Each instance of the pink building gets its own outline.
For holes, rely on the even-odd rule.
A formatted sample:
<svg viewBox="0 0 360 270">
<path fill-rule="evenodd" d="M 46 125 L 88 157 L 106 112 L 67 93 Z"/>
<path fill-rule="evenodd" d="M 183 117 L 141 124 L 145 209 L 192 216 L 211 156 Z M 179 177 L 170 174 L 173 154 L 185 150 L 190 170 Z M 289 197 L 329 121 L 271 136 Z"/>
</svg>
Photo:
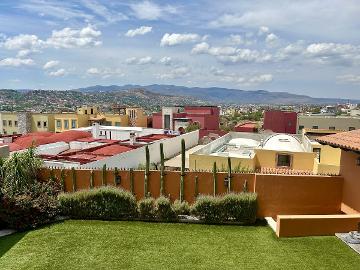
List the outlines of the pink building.
<svg viewBox="0 0 360 270">
<path fill-rule="evenodd" d="M 201 130 L 219 130 L 219 124 L 220 108 L 216 106 L 185 106 L 183 109 L 178 107 L 164 107 L 161 112 L 154 113 L 152 119 L 153 128 L 173 130 L 176 131 L 181 131 L 187 127 L 191 123 L 198 123 Z"/>
</svg>

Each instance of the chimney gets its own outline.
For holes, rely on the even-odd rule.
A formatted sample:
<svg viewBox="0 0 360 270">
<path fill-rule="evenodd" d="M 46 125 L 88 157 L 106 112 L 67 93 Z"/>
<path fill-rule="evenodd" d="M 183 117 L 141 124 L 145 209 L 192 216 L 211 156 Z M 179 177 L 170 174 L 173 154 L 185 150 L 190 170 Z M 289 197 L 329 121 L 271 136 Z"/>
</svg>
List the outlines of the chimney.
<svg viewBox="0 0 360 270">
<path fill-rule="evenodd" d="M 136 136 L 135 132 L 130 132 L 130 141 L 129 139 L 130 145 L 134 145 L 134 144 L 136 141 Z"/>
<path fill-rule="evenodd" d="M 98 123 L 94 123 L 92 127 L 92 135 L 94 139 L 99 139 L 100 137 L 100 127 Z"/>
</svg>

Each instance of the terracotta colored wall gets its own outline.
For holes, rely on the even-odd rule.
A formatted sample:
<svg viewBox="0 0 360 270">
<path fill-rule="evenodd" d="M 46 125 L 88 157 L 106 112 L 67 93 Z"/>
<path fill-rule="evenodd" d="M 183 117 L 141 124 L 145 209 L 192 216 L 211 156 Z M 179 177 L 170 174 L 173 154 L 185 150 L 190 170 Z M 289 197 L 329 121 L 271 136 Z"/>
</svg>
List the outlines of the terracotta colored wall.
<svg viewBox="0 0 360 270">
<path fill-rule="evenodd" d="M 342 151 L 341 156 L 341 161 L 340 174 L 344 177 L 343 196 L 343 203 L 357 211 L 360 212 L 360 166 L 356 166 L 356 159 L 360 157 L 360 155 L 350 151 Z"/>
<path fill-rule="evenodd" d="M 340 232 L 347 232 L 357 230 L 357 225 L 360 221 L 360 215 L 282 215 L 278 216 L 276 233 L 278 237 L 285 237 L 308 236 L 333 235 Z"/>
<path fill-rule="evenodd" d="M 341 212 L 342 190 L 343 179 L 340 177 L 314 176 L 271 175 L 265 175 L 257 174 L 256 179 L 255 190 L 258 194 L 258 216 L 263 217 L 290 214 L 337 214 Z"/>
<path fill-rule="evenodd" d="M 266 130 L 271 130 L 278 133 L 288 133 L 295 134 L 297 133 L 296 128 L 297 130 L 297 114 L 296 112 L 274 111 L 266 111 L 264 115 L 264 123 L 263 128 Z"/>
</svg>

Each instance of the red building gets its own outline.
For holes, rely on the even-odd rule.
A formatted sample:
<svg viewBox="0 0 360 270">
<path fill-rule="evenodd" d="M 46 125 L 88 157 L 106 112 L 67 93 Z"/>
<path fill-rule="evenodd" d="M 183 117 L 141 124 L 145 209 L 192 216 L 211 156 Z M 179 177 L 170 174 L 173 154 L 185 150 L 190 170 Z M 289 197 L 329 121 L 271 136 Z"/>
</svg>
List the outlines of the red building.
<svg viewBox="0 0 360 270">
<path fill-rule="evenodd" d="M 216 106 L 185 106 L 183 109 L 178 107 L 164 107 L 161 112 L 154 113 L 152 117 L 152 126 L 153 128 L 173 130 L 176 131 L 181 131 L 187 127 L 191 123 L 198 123 L 201 130 L 215 130 L 215 131 L 219 129 L 219 124 L 220 108 Z"/>
<path fill-rule="evenodd" d="M 238 124 L 234 127 L 234 131 L 239 132 L 252 132 L 257 133 L 258 131 L 258 127 L 256 122 L 248 122 L 246 123 Z"/>
<path fill-rule="evenodd" d="M 264 122 L 263 129 L 266 130 L 270 130 L 277 133 L 283 133 L 296 134 L 297 132 L 296 127 L 297 129 L 297 113 L 288 111 L 272 110 L 274 111 L 266 111 L 264 117 Z"/>
</svg>

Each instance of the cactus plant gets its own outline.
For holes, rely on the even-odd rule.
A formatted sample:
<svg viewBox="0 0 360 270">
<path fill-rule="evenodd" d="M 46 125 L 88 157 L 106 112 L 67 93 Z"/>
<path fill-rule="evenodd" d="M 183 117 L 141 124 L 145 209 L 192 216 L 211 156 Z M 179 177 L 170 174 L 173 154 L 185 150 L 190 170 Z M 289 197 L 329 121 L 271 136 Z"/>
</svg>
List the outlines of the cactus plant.
<svg viewBox="0 0 360 270">
<path fill-rule="evenodd" d="M 144 197 L 147 197 L 148 195 L 148 185 L 150 170 L 150 155 L 148 146 L 146 144 L 145 148 L 146 160 L 145 166 L 144 183 Z"/>
<path fill-rule="evenodd" d="M 104 164 L 102 170 L 102 186 L 106 186 L 107 185 L 106 176 L 106 171 L 107 167 L 106 169 L 106 164 Z"/>
<path fill-rule="evenodd" d="M 213 196 L 216 196 L 217 192 L 217 166 L 216 162 L 214 162 L 213 165 Z"/>
<path fill-rule="evenodd" d="M 243 186 L 243 192 L 246 193 L 248 192 L 248 183 L 246 179 L 245 180 Z"/>
<path fill-rule="evenodd" d="M 195 176 L 195 187 L 194 194 L 195 200 L 197 198 L 199 194 L 198 189 L 198 176 Z"/>
<path fill-rule="evenodd" d="M 113 178 L 114 182 L 114 186 L 116 186 L 120 184 L 121 180 L 121 179 L 118 168 L 116 166 L 114 169 L 114 180 Z"/>
<path fill-rule="evenodd" d="M 65 182 L 65 173 L 64 169 L 61 169 L 60 176 L 60 178 L 61 186 L 64 192 L 66 191 Z"/>
<path fill-rule="evenodd" d="M 92 169 L 90 172 L 90 189 L 93 189 L 94 187 L 94 172 Z"/>
<path fill-rule="evenodd" d="M 180 201 L 182 202 L 184 199 L 184 186 L 185 168 L 185 141 L 183 138 L 181 141 L 181 168 L 180 185 Z"/>
<path fill-rule="evenodd" d="M 231 177 L 232 179 L 231 172 L 232 174 L 231 167 L 231 159 L 232 158 L 228 157 L 228 177 L 227 175 L 228 181 L 228 191 L 230 194 L 231 190 Z"/>
<path fill-rule="evenodd" d="M 72 174 L 72 189 L 74 193 L 76 190 L 76 184 L 77 186 L 76 179 L 77 181 L 76 176 L 76 171 L 74 167 L 71 168 Z"/>
<path fill-rule="evenodd" d="M 165 171 L 164 158 L 164 154 L 163 143 L 160 143 L 160 195 L 164 195 L 165 192 L 164 187 L 164 181 Z"/>
<path fill-rule="evenodd" d="M 130 190 L 133 195 L 134 193 L 134 173 L 133 168 L 130 168 L 129 174 L 130 178 Z"/>
</svg>

